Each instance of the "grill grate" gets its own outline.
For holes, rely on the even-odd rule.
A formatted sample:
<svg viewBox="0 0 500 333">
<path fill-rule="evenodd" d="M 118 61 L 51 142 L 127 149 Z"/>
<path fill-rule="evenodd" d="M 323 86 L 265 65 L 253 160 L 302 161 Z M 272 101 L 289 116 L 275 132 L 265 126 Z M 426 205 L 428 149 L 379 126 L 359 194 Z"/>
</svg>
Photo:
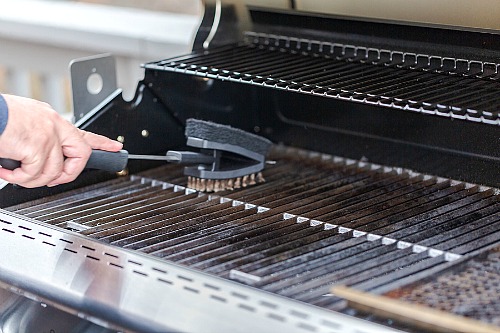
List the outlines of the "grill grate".
<svg viewBox="0 0 500 333">
<path fill-rule="evenodd" d="M 470 259 L 459 267 L 454 267 L 445 271 L 432 279 L 392 291 L 387 296 L 425 305 L 444 311 L 473 318 L 478 318 L 483 321 L 500 327 L 500 306 L 498 299 L 500 288 L 498 277 L 500 273 L 500 247 L 497 247 L 477 257 Z M 448 297 L 452 294 L 456 297 Z"/>
<path fill-rule="evenodd" d="M 418 54 L 361 47 L 248 32 L 245 42 L 179 57 L 146 64 L 145 67 L 157 70 L 174 71 L 196 75 L 258 85 L 316 95 L 427 113 L 496 125 L 500 125 L 500 77 L 499 64 Z"/>
<path fill-rule="evenodd" d="M 142 252 L 226 278 L 249 284 L 264 290 L 330 309 L 340 309 L 344 303 L 328 292 L 333 284 L 345 284 L 368 291 L 396 284 L 402 279 L 446 265 L 463 256 L 497 243 L 500 235 L 500 206 L 498 190 L 415 173 L 409 170 L 391 168 L 293 149 L 275 147 L 272 158 L 277 162 L 263 170 L 266 183 L 231 192 L 209 195 L 184 188 L 186 180 L 178 166 L 168 165 L 133 176 L 99 184 L 86 188 L 9 208 L 17 213 L 57 226 L 78 231 L 90 237 L 118 246 Z"/>
</svg>

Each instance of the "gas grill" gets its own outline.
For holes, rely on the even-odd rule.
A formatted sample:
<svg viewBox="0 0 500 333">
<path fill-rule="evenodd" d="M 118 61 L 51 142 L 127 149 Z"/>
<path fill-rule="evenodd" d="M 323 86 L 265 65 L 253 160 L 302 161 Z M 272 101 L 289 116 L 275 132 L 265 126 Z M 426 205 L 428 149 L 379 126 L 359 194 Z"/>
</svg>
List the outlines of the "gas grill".
<svg viewBox="0 0 500 333">
<path fill-rule="evenodd" d="M 500 324 L 500 240 L 500 113 L 500 38 L 496 30 L 338 16 L 293 9 L 270 9 L 233 1 L 205 1 L 205 14 L 190 54 L 144 64 L 145 74 L 132 101 L 125 101 L 115 83 L 112 57 L 106 55 L 77 60 L 71 65 L 76 123 L 80 128 L 123 140 L 125 149 L 135 154 L 163 154 L 170 149 L 185 148 L 184 126 L 186 119 L 195 118 L 226 124 L 266 137 L 274 143 L 263 172 L 265 183 L 207 194 L 190 188 L 180 165 L 133 161 L 118 175 L 88 169 L 73 183 L 52 188 L 26 189 L 10 185 L 1 191 L 0 224 L 0 315 L 3 331 L 130 332 L 176 331 L 195 332 L 420 332 L 430 330 L 467 331 L 467 324 L 485 332 L 498 331 Z M 87 76 L 97 73 L 103 77 L 103 89 L 97 95 L 86 92 Z M 362 293 L 364 298 L 354 300 L 340 293 L 339 285 Z M 385 301 L 395 302 L 410 315 L 381 309 Z M 439 322 L 427 323 L 420 309 L 442 316 Z M 449 314 L 462 328 L 445 326 Z M 375 296 L 381 307 L 363 302 Z"/>
</svg>

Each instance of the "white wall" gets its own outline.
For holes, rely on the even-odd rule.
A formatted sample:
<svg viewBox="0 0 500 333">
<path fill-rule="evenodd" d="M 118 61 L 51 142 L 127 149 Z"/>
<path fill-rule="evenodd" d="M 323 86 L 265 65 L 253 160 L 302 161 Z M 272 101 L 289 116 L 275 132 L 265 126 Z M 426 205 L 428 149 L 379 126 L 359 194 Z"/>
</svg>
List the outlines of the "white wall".
<svg viewBox="0 0 500 333">
<path fill-rule="evenodd" d="M 119 7 L 67 1 L 7 0 L 0 0 L 0 91 L 41 99 L 51 104 L 55 109 L 64 114 L 71 112 L 69 73 L 68 65 L 72 59 L 110 52 L 117 60 L 118 87 L 123 88 L 126 99 L 133 96 L 137 82 L 143 77 L 143 71 L 140 65 L 145 62 L 154 61 L 189 52 L 202 15 L 187 14 L 145 10 L 138 8 Z"/>
</svg>

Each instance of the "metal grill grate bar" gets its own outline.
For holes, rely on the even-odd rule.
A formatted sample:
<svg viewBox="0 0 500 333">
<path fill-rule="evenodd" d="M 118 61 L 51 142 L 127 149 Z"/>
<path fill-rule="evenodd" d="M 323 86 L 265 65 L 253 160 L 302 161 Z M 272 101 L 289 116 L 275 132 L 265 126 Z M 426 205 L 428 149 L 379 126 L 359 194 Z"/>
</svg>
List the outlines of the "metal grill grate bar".
<svg viewBox="0 0 500 333">
<path fill-rule="evenodd" d="M 81 206 L 108 197 L 110 194 L 130 191 L 131 195 L 134 190 L 140 190 L 146 188 L 146 186 L 142 186 L 134 182 L 126 182 L 120 181 L 113 184 L 103 185 L 97 188 L 92 189 L 87 192 L 76 195 L 72 198 L 64 197 L 56 199 L 49 206 L 44 199 L 34 203 L 26 207 L 22 206 L 16 211 L 22 214 L 30 217 L 47 216 L 54 212 L 59 213 L 65 209 L 74 206 L 74 200 L 78 201 Z"/>
</svg>

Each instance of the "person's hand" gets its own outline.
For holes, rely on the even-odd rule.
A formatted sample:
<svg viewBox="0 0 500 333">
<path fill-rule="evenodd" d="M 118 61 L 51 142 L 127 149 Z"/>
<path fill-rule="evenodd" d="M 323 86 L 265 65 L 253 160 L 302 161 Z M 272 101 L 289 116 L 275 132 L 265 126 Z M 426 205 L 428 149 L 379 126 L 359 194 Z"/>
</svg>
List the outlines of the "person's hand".
<svg viewBox="0 0 500 333">
<path fill-rule="evenodd" d="M 13 159 L 21 162 L 21 167 L 14 170 L 0 169 L 0 178 L 14 184 L 32 188 L 46 185 L 52 186 L 73 181 L 83 170 L 90 155 L 92 148 L 109 151 L 117 151 L 122 148 L 122 144 L 99 135 L 78 129 L 62 117 L 48 104 L 35 100 L 6 94 L 2 94 L 8 106 L 8 120 L 4 131 L 0 136 L 0 157 Z"/>
</svg>

